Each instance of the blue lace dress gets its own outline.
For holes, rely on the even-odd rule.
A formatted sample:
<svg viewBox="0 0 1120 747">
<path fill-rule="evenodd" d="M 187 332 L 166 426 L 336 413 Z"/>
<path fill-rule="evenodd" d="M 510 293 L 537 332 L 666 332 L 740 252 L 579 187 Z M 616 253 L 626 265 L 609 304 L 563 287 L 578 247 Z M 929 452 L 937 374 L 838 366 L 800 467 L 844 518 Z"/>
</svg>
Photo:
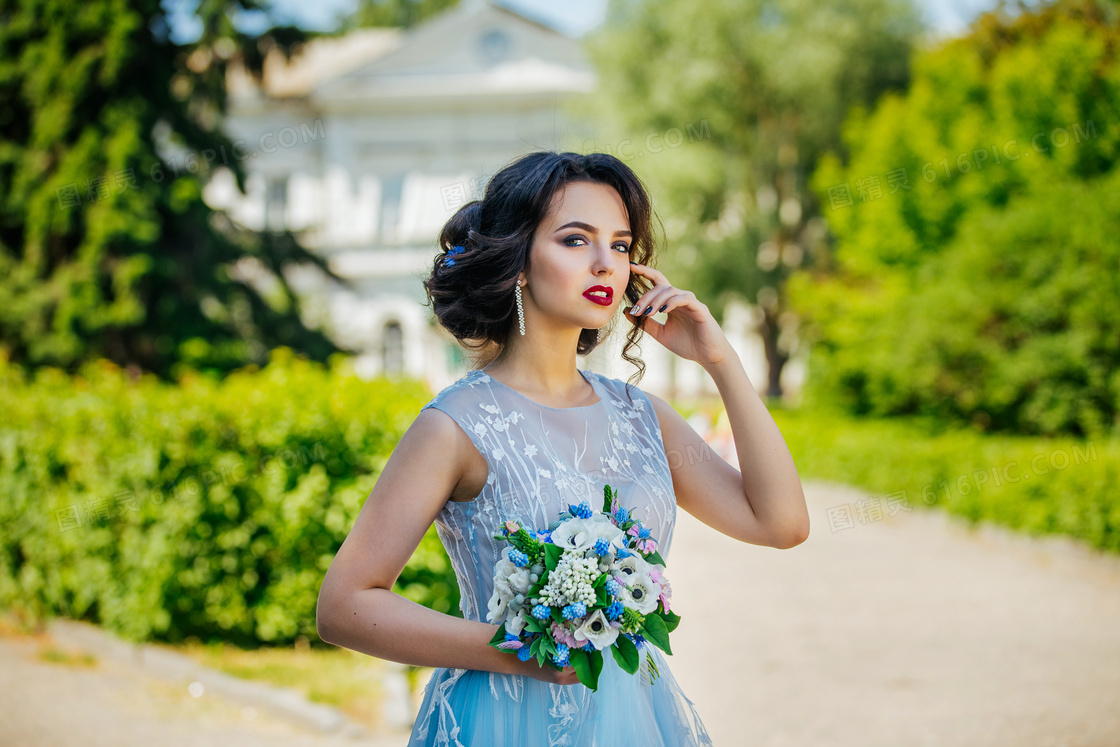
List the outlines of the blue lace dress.
<svg viewBox="0 0 1120 747">
<path fill-rule="evenodd" d="M 506 543 L 493 539 L 499 524 L 510 519 L 544 530 L 570 504 L 588 501 L 597 512 L 602 507 L 604 482 L 618 490 L 618 499 L 652 530 L 672 580 L 671 544 L 676 512 L 672 480 L 657 418 L 649 399 L 638 388 L 590 371 L 581 371 L 600 399 L 591 405 L 572 408 L 546 408 L 476 368 L 440 392 L 423 409 L 433 407 L 449 415 L 471 439 L 490 468 L 486 486 L 473 501 L 447 503 L 436 518 L 436 528 L 450 558 L 461 590 L 461 609 L 466 619 L 486 622 L 495 566 Z M 637 674 L 628 674 L 606 654 L 596 693 L 581 684 L 555 685 L 523 675 L 509 675 L 479 670 L 436 668 L 428 683 L 408 744 L 457 747 L 661 747 L 712 744 L 692 702 L 682 693 L 661 650 L 646 645 Z M 652 679 L 645 651 L 651 652 L 660 675 Z"/>
</svg>

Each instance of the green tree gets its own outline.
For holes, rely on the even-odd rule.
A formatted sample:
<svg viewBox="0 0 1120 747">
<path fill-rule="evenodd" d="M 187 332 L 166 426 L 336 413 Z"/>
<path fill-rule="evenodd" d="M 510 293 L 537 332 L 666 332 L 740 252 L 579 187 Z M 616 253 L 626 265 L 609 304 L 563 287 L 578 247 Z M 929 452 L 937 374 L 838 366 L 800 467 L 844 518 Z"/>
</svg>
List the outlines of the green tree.
<svg viewBox="0 0 1120 747">
<path fill-rule="evenodd" d="M 237 13 L 264 12 L 256 0 L 202 3 L 197 11 L 203 32 L 197 41 L 180 45 L 171 40 L 167 14 L 158 0 L 91 1 L 82 3 L 0 0 L 0 197 L 0 354 L 28 366 L 53 365 L 74 371 L 82 361 L 101 357 L 169 377 L 181 363 L 222 372 L 251 362 L 264 363 L 269 349 L 283 344 L 320 361 L 339 349 L 321 332 L 307 325 L 283 271 L 295 265 L 313 265 L 335 278 L 323 261 L 300 246 L 293 234 L 251 232 L 201 200 L 201 188 L 213 168 L 223 163 L 232 169 L 242 190 L 246 174 L 220 124 L 226 105 L 225 77 L 228 66 L 239 63 L 259 77 L 264 55 L 275 47 L 290 56 L 307 36 L 295 27 L 275 27 L 252 37 L 238 31 L 232 20 Z M 185 163 L 168 163 L 169 145 L 188 155 Z M 237 270 L 247 262 L 257 268 L 256 282 Z"/>
<path fill-rule="evenodd" d="M 967 35 L 917 56 L 914 83 L 905 95 L 885 97 L 871 114 L 860 112 L 845 127 L 849 157 L 827 156 L 813 179 L 837 243 L 830 263 L 798 274 L 789 284 L 795 307 L 813 320 L 808 334 L 815 342 L 808 390 L 811 399 L 840 401 L 852 413 L 882 415 L 921 414 L 974 425 L 979 429 L 1087 436 L 1115 427 L 1120 409 L 1120 322 L 1116 302 L 1120 272 L 1120 211 L 1116 166 L 1120 151 L 1120 64 L 1120 21 L 1114 4 L 1077 0 L 1009 14 L 1002 8 L 979 18 Z"/>
<path fill-rule="evenodd" d="M 790 271 L 820 253 L 825 232 L 808 179 L 821 155 L 840 146 L 840 127 L 851 106 L 867 106 L 884 92 L 906 87 L 911 49 L 922 28 L 918 11 L 906 0 L 827 0 L 810 3 L 799 0 L 617 0 L 610 4 L 606 24 L 588 38 L 588 49 L 602 84 L 591 110 L 607 113 L 608 147 L 595 144 L 588 149 L 614 151 L 648 179 L 663 202 L 668 237 L 675 245 L 662 266 L 706 301 L 720 319 L 729 297 L 759 304 L 763 316 L 757 328 L 765 343 L 769 365 L 768 396 L 781 395 L 780 374 L 790 355 L 795 320 L 787 312 L 784 285 Z"/>
<path fill-rule="evenodd" d="M 347 32 L 358 28 L 375 27 L 411 27 L 449 8 L 458 4 L 458 0 L 359 0 L 357 7 L 344 20 L 340 31 Z"/>
</svg>

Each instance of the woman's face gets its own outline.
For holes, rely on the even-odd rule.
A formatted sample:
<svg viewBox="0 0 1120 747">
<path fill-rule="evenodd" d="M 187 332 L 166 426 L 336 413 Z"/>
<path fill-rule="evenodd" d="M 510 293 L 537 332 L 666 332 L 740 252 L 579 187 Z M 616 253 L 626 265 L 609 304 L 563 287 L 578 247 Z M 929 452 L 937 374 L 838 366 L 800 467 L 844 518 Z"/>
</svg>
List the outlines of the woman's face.
<svg viewBox="0 0 1120 747">
<path fill-rule="evenodd" d="M 566 185 L 553 196 L 552 208 L 535 233 L 525 274 L 527 282 L 522 289 L 526 311 L 526 326 L 551 323 L 560 327 L 599 328 L 605 326 L 624 299 L 624 292 L 629 282 L 632 235 L 624 202 L 613 187 L 597 183 L 577 182 Z M 608 293 L 607 299 L 587 293 L 597 286 Z"/>
</svg>

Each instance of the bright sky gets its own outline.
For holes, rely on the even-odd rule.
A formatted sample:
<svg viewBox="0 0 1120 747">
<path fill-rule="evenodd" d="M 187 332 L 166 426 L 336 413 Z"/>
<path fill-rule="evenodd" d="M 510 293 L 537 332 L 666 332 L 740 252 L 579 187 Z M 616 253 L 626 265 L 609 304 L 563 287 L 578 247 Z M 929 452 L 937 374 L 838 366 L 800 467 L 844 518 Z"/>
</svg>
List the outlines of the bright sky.
<svg viewBox="0 0 1120 747">
<path fill-rule="evenodd" d="M 581 35 L 597 26 L 604 18 L 607 0 L 566 0 L 563 4 L 550 0 L 502 0 L 505 4 L 571 35 Z M 275 18 L 306 28 L 326 31 L 334 27 L 338 19 L 356 7 L 358 0 L 272 0 Z M 996 0 L 917 0 L 924 9 L 927 18 L 938 32 L 952 34 L 963 30 L 980 12 L 996 7 Z M 174 40 L 182 42 L 197 38 L 200 28 L 192 13 L 199 0 L 163 0 L 162 4 L 171 14 Z M 261 25 L 265 14 L 255 13 L 245 17 L 238 25 L 247 32 Z"/>
</svg>

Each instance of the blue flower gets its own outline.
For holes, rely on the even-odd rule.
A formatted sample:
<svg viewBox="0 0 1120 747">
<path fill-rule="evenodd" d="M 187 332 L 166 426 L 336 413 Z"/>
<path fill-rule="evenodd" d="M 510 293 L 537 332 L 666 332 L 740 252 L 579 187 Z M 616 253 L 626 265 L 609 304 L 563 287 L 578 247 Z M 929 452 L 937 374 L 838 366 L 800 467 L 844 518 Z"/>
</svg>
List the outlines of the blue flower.
<svg viewBox="0 0 1120 747">
<path fill-rule="evenodd" d="M 629 520 L 629 511 L 625 507 L 620 507 L 615 514 L 615 518 L 620 522 L 618 523 L 623 523 Z"/>
<path fill-rule="evenodd" d="M 569 647 L 564 644 L 557 644 L 557 653 L 553 655 L 552 660 L 558 666 L 566 666 L 569 662 Z"/>
<path fill-rule="evenodd" d="M 616 553 L 619 558 L 625 558 L 629 557 L 634 554 L 625 548 L 619 548 Z"/>
<path fill-rule="evenodd" d="M 590 652 L 595 650 L 594 645 L 590 642 L 592 641 L 588 641 L 582 648 L 582 650 Z"/>
<path fill-rule="evenodd" d="M 616 597 L 620 594 L 621 590 L 621 586 L 616 580 L 612 578 L 606 582 L 605 587 L 608 593 L 612 596 Z"/>
<path fill-rule="evenodd" d="M 505 635 L 505 641 L 515 641 L 519 640 L 519 636 L 513 634 L 507 631 Z"/>
<path fill-rule="evenodd" d="M 538 619 L 544 620 L 550 617 L 551 611 L 549 607 L 542 604 L 537 604 L 531 611 L 532 615 Z"/>
<path fill-rule="evenodd" d="M 449 257 L 449 256 L 460 254 L 464 252 L 465 250 L 463 246 L 455 246 L 445 254 Z M 455 260 L 449 258 L 445 260 L 445 265 L 450 266 L 455 264 Z"/>
<path fill-rule="evenodd" d="M 639 532 L 639 538 L 643 539 L 650 538 L 651 530 L 647 528 L 642 528 Z"/>
<path fill-rule="evenodd" d="M 646 639 L 640 634 L 635 633 L 631 636 L 634 642 L 637 649 L 641 650 L 644 644 Z"/>
<path fill-rule="evenodd" d="M 572 620 L 581 617 L 586 614 L 586 607 L 584 603 L 580 602 L 575 602 L 564 607 L 562 612 L 564 619 Z"/>
<path fill-rule="evenodd" d="M 609 541 L 605 537 L 601 537 L 594 543 L 594 550 L 598 555 L 603 556 L 608 554 L 610 547 Z"/>
<path fill-rule="evenodd" d="M 619 601 L 615 600 L 605 609 L 605 613 L 610 620 L 616 620 L 622 616 L 624 608 L 623 604 Z"/>
<path fill-rule="evenodd" d="M 509 560 L 515 565 L 519 567 L 524 567 L 528 565 L 529 559 L 526 553 L 516 549 L 512 549 L 509 554 Z"/>
<path fill-rule="evenodd" d="M 520 661 L 524 662 L 529 660 L 533 656 L 530 652 L 530 647 L 526 645 L 517 650 L 517 656 Z"/>
<path fill-rule="evenodd" d="M 592 512 L 590 505 L 584 501 L 577 506 L 570 503 L 568 507 L 571 514 L 575 517 L 583 519 L 591 518 Z"/>
</svg>

